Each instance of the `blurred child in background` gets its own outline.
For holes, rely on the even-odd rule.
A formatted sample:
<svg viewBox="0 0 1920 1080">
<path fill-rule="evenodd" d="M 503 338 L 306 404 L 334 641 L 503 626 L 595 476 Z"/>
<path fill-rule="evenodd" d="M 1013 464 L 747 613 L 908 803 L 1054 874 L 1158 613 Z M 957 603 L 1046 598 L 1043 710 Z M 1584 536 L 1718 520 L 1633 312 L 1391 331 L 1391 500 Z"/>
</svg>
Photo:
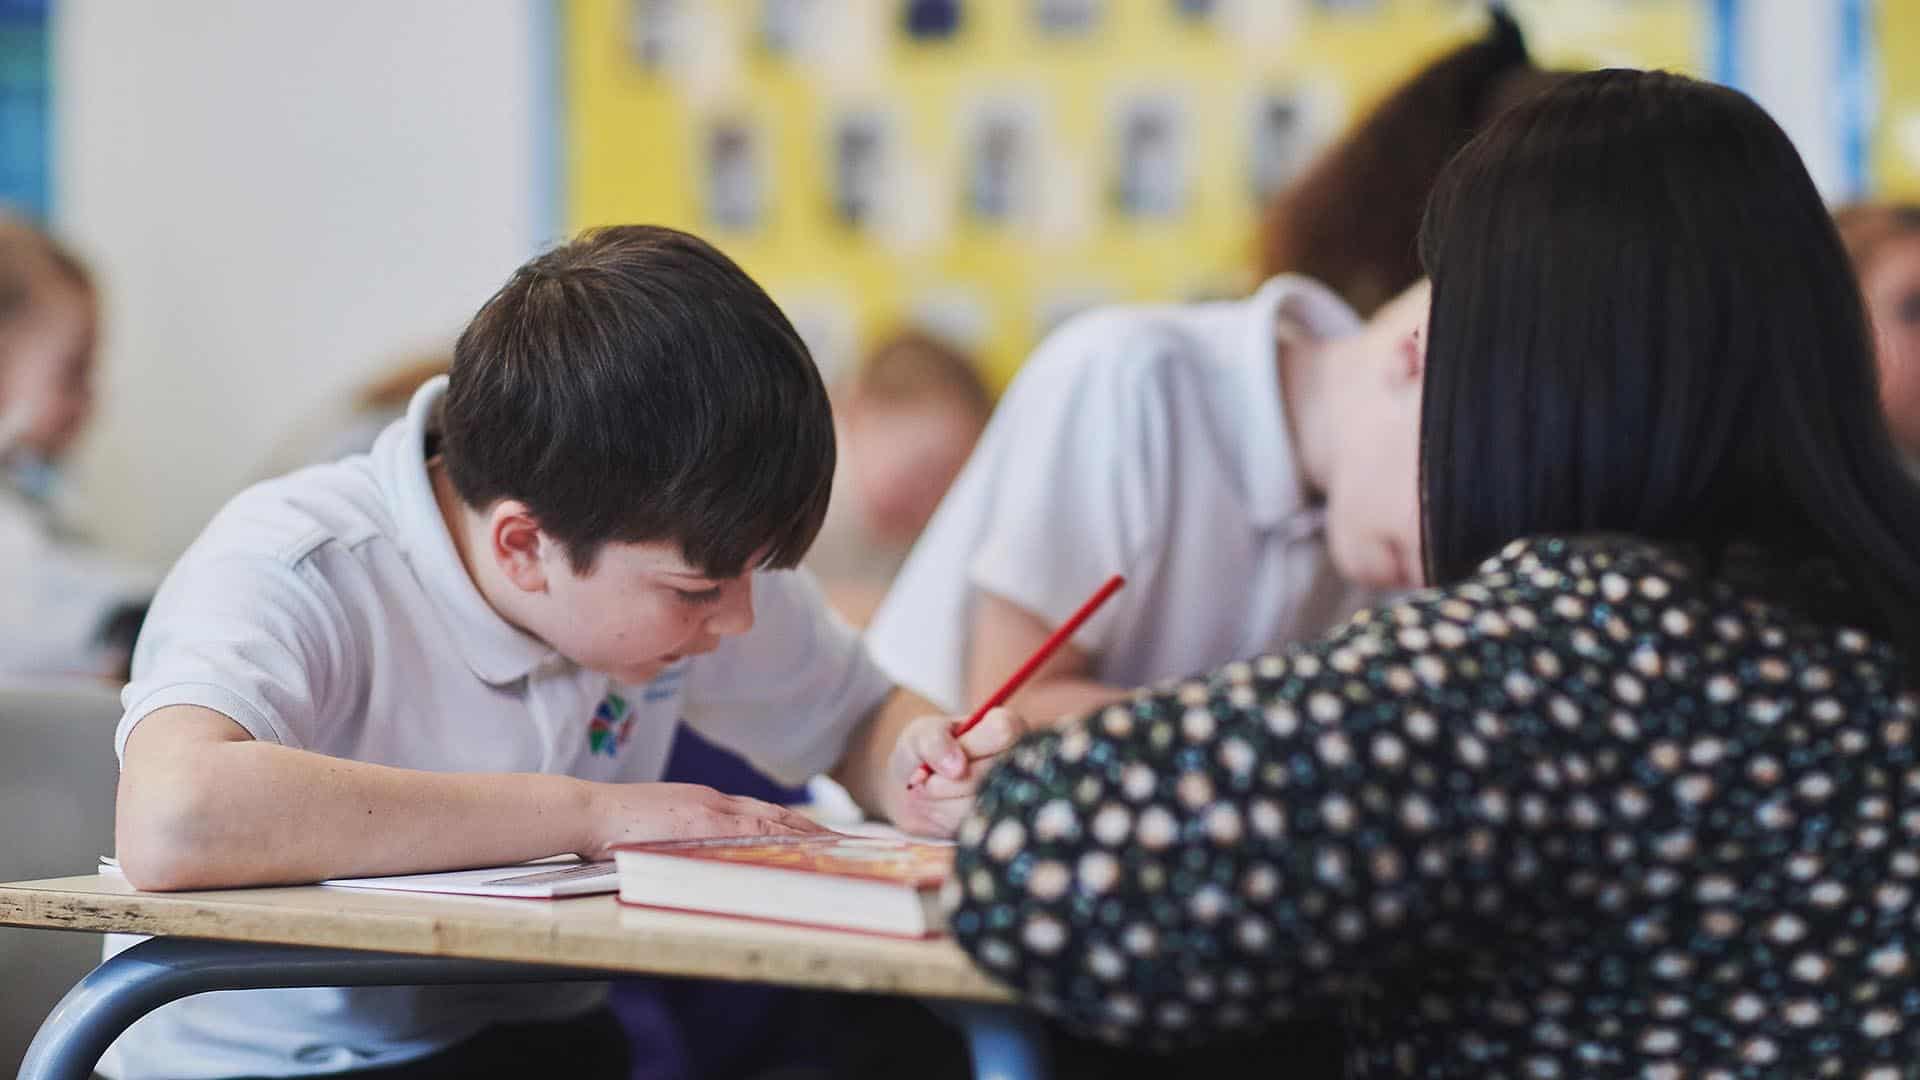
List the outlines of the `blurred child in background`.
<svg viewBox="0 0 1920 1080">
<path fill-rule="evenodd" d="M 0 215 L 0 677 L 123 677 L 140 613 L 152 588 L 152 576 L 118 563 L 81 543 L 60 514 L 57 466 L 91 419 L 98 312 L 96 292 L 86 267 L 44 233 L 24 221 Z"/>
<path fill-rule="evenodd" d="M 1836 211 L 1835 220 L 1859 280 L 1874 332 L 1882 400 L 1891 431 L 1916 475 L 1920 475 L 1920 204 L 1859 204 Z"/>
<path fill-rule="evenodd" d="M 973 361 L 961 351 L 922 331 L 904 330 L 885 339 L 866 356 L 855 373 L 835 390 L 835 411 L 839 456 L 827 520 L 805 563 L 817 575 L 836 609 L 855 626 L 864 626 L 976 444 L 992 410 L 992 398 Z"/>
</svg>

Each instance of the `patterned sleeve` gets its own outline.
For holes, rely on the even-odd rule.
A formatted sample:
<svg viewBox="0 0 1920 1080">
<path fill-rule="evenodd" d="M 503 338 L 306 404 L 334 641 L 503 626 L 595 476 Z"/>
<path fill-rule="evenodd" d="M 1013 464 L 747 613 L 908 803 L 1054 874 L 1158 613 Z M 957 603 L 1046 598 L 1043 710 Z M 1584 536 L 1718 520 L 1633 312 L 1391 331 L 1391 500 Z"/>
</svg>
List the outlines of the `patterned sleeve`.
<svg viewBox="0 0 1920 1080">
<path fill-rule="evenodd" d="M 1438 954 L 1515 948 L 1539 914 L 1525 899 L 1530 883 L 1551 878 L 1569 850 L 1557 827 L 1590 812 L 1588 794 L 1565 776 L 1586 766 L 1546 745 L 1640 691 L 1620 678 L 1639 617 L 1659 618 L 1655 605 L 1616 609 L 1536 554 L 1510 550 L 1472 582 L 1359 616 L 1331 638 L 1153 691 L 1022 743 L 990 778 L 963 833 L 955 877 L 945 892 L 955 937 L 985 968 L 1070 1025 L 1108 1040 L 1173 1045 L 1274 1022 L 1363 986 L 1369 972 L 1415 966 Z M 1608 575 L 1632 590 L 1625 565 Z"/>
</svg>

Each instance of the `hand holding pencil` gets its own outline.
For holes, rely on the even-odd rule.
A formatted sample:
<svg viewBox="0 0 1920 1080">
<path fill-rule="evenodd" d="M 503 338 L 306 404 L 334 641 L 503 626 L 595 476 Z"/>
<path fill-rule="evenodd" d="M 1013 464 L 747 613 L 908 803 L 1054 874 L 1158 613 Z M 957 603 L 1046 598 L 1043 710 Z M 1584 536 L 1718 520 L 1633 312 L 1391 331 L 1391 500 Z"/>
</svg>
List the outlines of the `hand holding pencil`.
<svg viewBox="0 0 1920 1080">
<path fill-rule="evenodd" d="M 1001 706 L 1116 592 L 1124 585 L 1124 577 L 1116 574 L 1103 584 L 1081 607 L 1050 635 L 1027 661 L 993 694 L 966 719 L 954 725 L 950 735 L 958 739 L 979 724 L 989 712 Z M 909 790 L 919 787 L 931 777 L 933 771 L 923 763 L 908 782 Z"/>
</svg>

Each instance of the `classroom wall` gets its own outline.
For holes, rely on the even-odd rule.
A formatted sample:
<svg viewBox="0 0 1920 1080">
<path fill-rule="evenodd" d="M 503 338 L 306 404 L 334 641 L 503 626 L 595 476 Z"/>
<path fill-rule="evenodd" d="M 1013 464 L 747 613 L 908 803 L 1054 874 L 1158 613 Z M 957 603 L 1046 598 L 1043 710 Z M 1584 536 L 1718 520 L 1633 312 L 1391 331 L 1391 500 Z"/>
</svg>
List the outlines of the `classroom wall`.
<svg viewBox="0 0 1920 1080">
<path fill-rule="evenodd" d="M 1438 53 L 1485 33 L 1483 5 L 1417 0 L 1316 3 L 1305 0 L 1011 0 L 909 4 L 869 0 L 564 0 L 568 222 L 580 226 L 650 217 L 710 236 L 773 292 L 828 373 L 842 370 L 904 323 L 930 328 L 974 355 L 991 381 L 1004 384 L 1052 325 L 1083 306 L 1244 294 L 1257 280 L 1257 220 L 1272 194 L 1389 89 Z M 1612 63 L 1711 74 L 1716 9 L 1701 0 L 1508 0 L 1541 64 L 1580 68 Z"/>
<path fill-rule="evenodd" d="M 405 352 L 448 342 L 469 314 L 545 236 L 547 155 L 534 116 L 545 104 L 538 48 L 544 10 L 537 0 L 329 0 L 325 3 L 257 3 L 250 0 L 169 0 L 165 5 L 75 1 L 55 5 L 55 224 L 97 267 L 106 299 L 101 411 L 76 465 L 93 531 L 126 554 L 163 563 L 178 554 L 225 499 L 251 479 L 299 419 Z"/>
<path fill-rule="evenodd" d="M 115 550 L 162 564 L 174 558 L 224 500 L 253 478 L 298 422 L 402 354 L 443 344 L 490 291 L 565 220 L 558 199 L 557 108 L 543 58 L 557 55 L 556 0 L 330 0 L 326 3 L 170 0 L 166 5 L 59 0 L 54 7 L 54 224 L 97 265 L 108 300 L 100 418 L 74 469 L 93 531 Z M 1829 73 L 1838 47 L 1832 26 L 1801 0 L 1699 0 L 1705 9 L 1737 12 L 1736 73 L 1797 137 L 1829 195 L 1846 194 L 1847 163 L 1836 148 Z M 1543 49 L 1587 26 L 1577 19 L 1540 28 Z M 1534 0 L 1532 6 L 1564 13 L 1587 11 L 1588 0 Z M 1874 5 L 1877 19 L 1890 31 L 1899 5 Z M 625 45 L 610 26 L 603 47 L 617 55 Z M 616 14 L 637 0 L 608 0 Z"/>
</svg>

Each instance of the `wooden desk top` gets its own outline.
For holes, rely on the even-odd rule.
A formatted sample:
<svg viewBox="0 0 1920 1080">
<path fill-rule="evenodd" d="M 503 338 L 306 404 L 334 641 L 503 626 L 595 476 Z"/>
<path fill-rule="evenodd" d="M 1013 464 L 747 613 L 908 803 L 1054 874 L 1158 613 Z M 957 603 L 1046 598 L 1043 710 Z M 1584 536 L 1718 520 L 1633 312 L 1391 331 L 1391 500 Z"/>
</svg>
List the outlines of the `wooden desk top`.
<svg viewBox="0 0 1920 1080">
<path fill-rule="evenodd" d="M 999 1002 L 1011 1001 L 1011 994 L 979 973 L 951 940 L 909 941 L 719 917 L 622 907 L 611 894 L 549 901 L 410 894 L 313 886 L 142 894 L 114 875 L 89 875 L 0 885 L 0 925 L 331 947 L 569 966 L 623 973 L 702 977 L 868 992 Z"/>
</svg>

